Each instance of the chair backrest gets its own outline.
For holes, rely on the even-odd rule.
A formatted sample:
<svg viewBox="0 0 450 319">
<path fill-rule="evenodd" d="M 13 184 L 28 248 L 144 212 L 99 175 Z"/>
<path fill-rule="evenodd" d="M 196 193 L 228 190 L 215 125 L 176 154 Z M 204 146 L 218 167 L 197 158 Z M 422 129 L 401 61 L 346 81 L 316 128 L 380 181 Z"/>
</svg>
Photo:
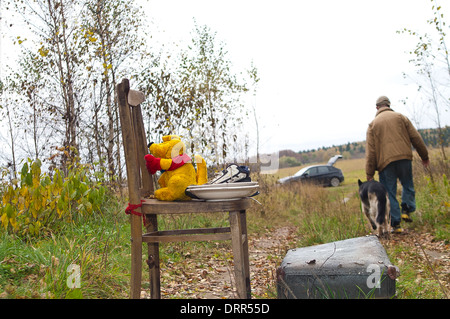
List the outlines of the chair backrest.
<svg viewBox="0 0 450 319">
<path fill-rule="evenodd" d="M 129 79 L 123 79 L 121 83 L 117 84 L 116 88 L 122 133 L 124 152 L 127 171 L 127 175 L 129 196 L 130 203 L 139 205 L 141 197 L 146 197 L 154 193 L 153 180 L 146 168 L 144 156 L 148 153 L 144 126 L 141 108 L 139 103 L 142 102 L 134 96 L 130 99 L 131 93 L 141 93 L 136 91 L 130 90 Z M 130 103 L 136 104 L 138 105 L 130 105 Z"/>
</svg>

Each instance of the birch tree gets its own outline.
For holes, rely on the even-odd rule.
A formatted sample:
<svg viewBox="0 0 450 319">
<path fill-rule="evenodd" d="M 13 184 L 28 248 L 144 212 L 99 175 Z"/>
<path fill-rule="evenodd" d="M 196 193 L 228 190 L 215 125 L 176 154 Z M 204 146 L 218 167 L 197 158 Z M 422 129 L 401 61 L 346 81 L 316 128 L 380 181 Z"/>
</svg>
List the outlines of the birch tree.
<svg viewBox="0 0 450 319">
<path fill-rule="evenodd" d="M 134 5 L 133 1 L 111 0 L 86 0 L 86 4 L 84 9 L 81 28 L 84 40 L 88 50 L 88 65 L 86 66 L 88 79 L 92 82 L 91 101 L 94 123 L 91 123 L 90 135 L 94 137 L 99 162 L 103 167 L 103 154 L 106 153 L 107 171 L 110 181 L 116 176 L 121 176 L 121 167 L 118 110 L 115 98 L 115 86 L 119 77 L 124 76 L 131 77 L 137 73 L 136 67 L 141 64 L 136 61 L 144 61 L 148 53 L 145 39 L 147 35 L 147 28 L 143 22 L 144 17 L 140 7 Z"/>
<path fill-rule="evenodd" d="M 47 120 L 52 122 L 54 129 L 54 148 L 60 150 L 60 165 L 66 174 L 69 165 L 73 164 L 79 153 L 78 135 L 80 114 L 83 109 L 82 101 L 85 84 L 82 75 L 83 66 L 82 51 L 79 40 L 77 22 L 80 12 L 77 2 L 69 0 L 43 0 L 14 2 L 16 11 L 20 13 L 27 24 L 31 26 L 33 34 L 33 39 L 29 39 L 30 46 L 24 46 L 23 60 L 29 60 L 21 66 L 32 65 L 39 67 L 40 83 L 45 83 L 45 86 L 32 85 L 28 87 L 32 90 L 33 98 L 41 100 L 48 115 Z M 22 78 L 21 82 L 25 83 L 35 69 L 24 67 L 17 74 Z"/>
<path fill-rule="evenodd" d="M 11 2 L 7 5 L 9 10 L 15 9 L 29 26 L 33 35 L 26 41 L 18 35 L 16 44 L 19 48 L 19 68 L 12 71 L 16 94 L 20 96 L 24 104 L 19 110 L 30 119 L 22 123 L 22 128 L 33 136 L 35 157 L 46 156 L 52 165 L 60 166 L 65 173 L 68 167 L 82 158 L 92 163 L 99 162 L 100 168 L 106 172 L 110 181 L 121 174 L 121 158 L 118 113 L 114 93 L 116 79 L 123 76 L 132 77 L 137 74 L 135 61 L 143 61 L 147 54 L 145 40 L 146 34 L 143 19 L 144 15 L 132 1 L 92 0 L 77 1 L 71 0 L 26 0 L 19 2 Z M 40 136 L 46 124 L 46 138 Z"/>
<path fill-rule="evenodd" d="M 189 138 L 201 145 L 203 150 L 208 151 L 215 160 L 216 164 L 223 163 L 229 151 L 229 144 L 236 143 L 238 130 L 242 123 L 242 118 L 247 115 L 241 103 L 241 94 L 247 90 L 244 84 L 239 82 L 237 75 L 233 72 L 231 62 L 228 58 L 228 53 L 223 42 L 219 42 L 216 38 L 216 32 L 212 32 L 208 25 L 200 26 L 195 23 L 191 44 L 183 54 L 180 67 L 182 101 L 188 101 L 185 105 L 192 115 L 188 120 Z"/>
<path fill-rule="evenodd" d="M 15 147 L 16 143 L 15 136 L 15 129 L 11 115 L 10 109 L 12 104 L 10 98 L 6 96 L 5 91 L 4 82 L 0 80 L 0 114 L 2 119 L 6 119 L 7 123 L 7 129 L 6 136 L 0 135 L 4 141 L 2 141 L 4 145 L 9 145 L 11 157 L 5 154 L 8 152 L 1 152 L 1 157 L 7 162 L 7 166 L 10 171 L 10 179 L 17 179 L 17 168 Z"/>
<path fill-rule="evenodd" d="M 450 112 L 450 62 L 449 53 L 447 45 L 448 41 L 448 33 L 449 27 L 446 23 L 442 8 L 436 0 L 431 0 L 432 5 L 433 17 L 426 22 L 431 26 L 431 33 L 424 33 L 411 29 L 405 28 L 397 33 L 416 37 L 418 41 L 414 49 L 409 52 L 412 57 L 409 62 L 415 66 L 417 76 L 404 74 L 405 77 L 410 77 L 414 79 L 418 85 L 418 89 L 424 99 L 434 112 L 434 119 L 438 129 L 440 138 L 441 151 L 444 159 L 446 159 L 446 155 L 444 145 L 444 137 L 441 120 L 442 112 Z"/>
</svg>

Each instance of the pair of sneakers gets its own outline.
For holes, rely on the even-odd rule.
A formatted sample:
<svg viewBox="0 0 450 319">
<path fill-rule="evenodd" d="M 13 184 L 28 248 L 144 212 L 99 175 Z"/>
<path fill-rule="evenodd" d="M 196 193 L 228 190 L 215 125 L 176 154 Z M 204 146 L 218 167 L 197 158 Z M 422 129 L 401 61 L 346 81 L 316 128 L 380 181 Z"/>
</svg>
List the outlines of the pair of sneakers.
<svg viewBox="0 0 450 319">
<path fill-rule="evenodd" d="M 216 175 L 211 182 L 208 182 L 208 184 L 220 184 L 224 183 L 245 182 L 251 182 L 250 173 L 250 169 L 246 166 L 240 166 L 236 164 L 230 164 L 221 172 Z"/>
<path fill-rule="evenodd" d="M 401 206 L 401 219 L 406 222 L 410 222 L 409 223 L 413 221 L 410 215 L 413 211 L 406 203 L 402 203 Z M 403 232 L 403 228 L 400 226 L 400 222 L 397 224 L 393 224 L 392 227 L 393 228 L 392 232 L 395 233 L 401 233 Z"/>
</svg>

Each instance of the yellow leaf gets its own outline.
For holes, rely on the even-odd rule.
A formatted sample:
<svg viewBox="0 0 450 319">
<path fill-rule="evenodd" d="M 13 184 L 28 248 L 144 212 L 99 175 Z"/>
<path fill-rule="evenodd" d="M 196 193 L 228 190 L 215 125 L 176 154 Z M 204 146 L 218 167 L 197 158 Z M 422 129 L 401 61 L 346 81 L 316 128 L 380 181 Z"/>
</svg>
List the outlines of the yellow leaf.
<svg viewBox="0 0 450 319">
<path fill-rule="evenodd" d="M 18 229 L 17 223 L 15 218 L 10 218 L 9 221 L 12 226 L 15 230 L 19 230 Z"/>
<path fill-rule="evenodd" d="M 30 206 L 30 199 L 28 198 L 26 198 L 24 202 L 24 208 L 27 208 L 27 210 Z"/>
<path fill-rule="evenodd" d="M 42 57 L 46 57 L 48 55 L 49 51 L 50 50 L 46 49 L 48 50 L 44 49 L 44 47 L 42 47 L 38 50 L 39 52 Z"/>
<path fill-rule="evenodd" d="M 32 213 L 34 218 L 37 218 L 38 212 L 40 210 L 41 206 L 41 202 L 37 200 L 35 200 L 34 203 Z"/>
<path fill-rule="evenodd" d="M 25 208 L 25 201 L 24 197 L 19 197 L 18 204 L 18 210 L 21 211 Z"/>
<path fill-rule="evenodd" d="M 6 213 L 4 213 L 1 217 L 0 219 L 5 229 L 7 229 L 8 223 L 8 218 Z"/>
<path fill-rule="evenodd" d="M 21 187 L 20 191 L 20 195 L 24 197 L 26 197 L 28 194 L 28 187 L 26 186 L 22 186 L 24 187 Z"/>
</svg>

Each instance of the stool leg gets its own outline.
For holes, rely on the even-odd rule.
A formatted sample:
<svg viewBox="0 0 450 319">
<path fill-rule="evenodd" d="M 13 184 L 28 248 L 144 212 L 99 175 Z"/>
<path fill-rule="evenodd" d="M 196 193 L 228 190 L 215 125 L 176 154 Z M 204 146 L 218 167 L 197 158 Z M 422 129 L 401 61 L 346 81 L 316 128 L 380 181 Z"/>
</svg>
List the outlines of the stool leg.
<svg viewBox="0 0 450 319">
<path fill-rule="evenodd" d="M 236 286 L 238 295 L 238 298 L 243 299 L 248 298 L 246 286 L 246 280 L 245 259 L 243 245 L 242 220 L 240 212 L 230 212 L 229 216 L 230 222 L 231 235 L 232 247 L 234 259 L 234 266 Z"/>
<path fill-rule="evenodd" d="M 160 271 L 159 248 L 159 243 L 148 243 L 148 258 L 147 263 L 149 267 L 150 289 L 150 295 L 152 299 L 161 299 L 160 290 Z M 153 232 L 158 230 L 157 219 L 157 215 L 146 215 L 146 227 L 148 232 Z"/>
</svg>

